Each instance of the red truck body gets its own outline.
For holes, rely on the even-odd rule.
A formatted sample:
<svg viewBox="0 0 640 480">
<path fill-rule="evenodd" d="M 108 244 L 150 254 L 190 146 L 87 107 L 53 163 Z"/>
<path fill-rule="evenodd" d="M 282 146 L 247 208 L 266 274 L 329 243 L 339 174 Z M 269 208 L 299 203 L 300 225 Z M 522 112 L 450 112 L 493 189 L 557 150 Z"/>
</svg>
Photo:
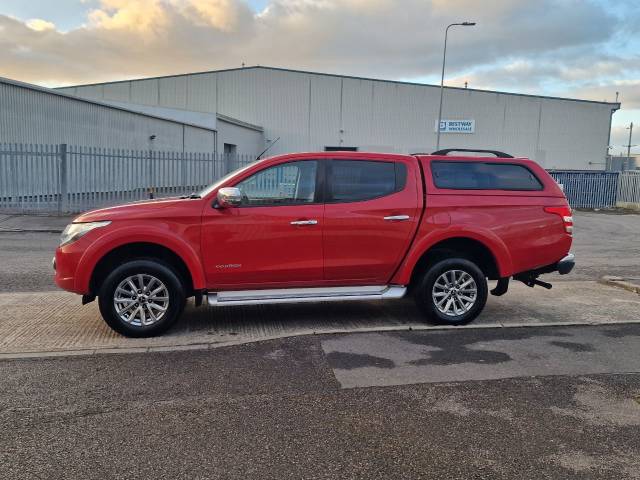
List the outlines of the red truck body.
<svg viewBox="0 0 640 480">
<path fill-rule="evenodd" d="M 111 271 L 123 262 L 143 258 L 157 258 L 172 268 L 183 283 L 186 296 L 195 295 L 197 299 L 209 292 L 386 285 L 410 286 L 418 274 L 427 268 L 433 251 L 457 251 L 476 262 L 489 279 L 519 278 L 534 282 L 539 274 L 558 269 L 558 263 L 569 254 L 572 240 L 570 210 L 561 188 L 539 165 L 528 159 L 434 155 L 404 155 L 350 152 L 321 152 L 277 156 L 254 163 L 221 180 L 198 196 L 152 200 L 96 210 L 78 216 L 73 223 L 91 224 L 102 221 L 106 223 L 59 247 L 55 255 L 55 282 L 62 288 L 85 296 L 85 302 L 99 295 L 102 284 Z M 237 186 L 270 167 L 304 163 L 314 168 L 315 186 L 306 195 L 304 203 L 251 204 L 222 207 L 218 200 L 220 189 Z M 533 190 L 437 187 L 433 167 L 448 169 L 453 162 L 494 166 L 504 164 L 524 167 L 541 186 Z M 381 162 L 380 169 L 395 168 L 399 189 L 362 200 L 349 197 L 349 190 L 326 196 L 328 178 L 337 178 L 342 166 L 354 166 L 340 162 Z M 290 186 L 282 180 L 277 188 L 284 190 Z M 374 178 L 371 191 L 379 187 Z"/>
</svg>

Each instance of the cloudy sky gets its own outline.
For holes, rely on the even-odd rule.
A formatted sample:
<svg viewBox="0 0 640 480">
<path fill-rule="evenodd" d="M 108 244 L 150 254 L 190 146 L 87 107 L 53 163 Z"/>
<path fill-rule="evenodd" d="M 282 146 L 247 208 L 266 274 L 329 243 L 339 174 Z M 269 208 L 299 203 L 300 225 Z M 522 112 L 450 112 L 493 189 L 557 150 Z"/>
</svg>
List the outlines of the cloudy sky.
<svg viewBox="0 0 640 480">
<path fill-rule="evenodd" d="M 464 86 L 516 92 L 613 101 L 618 91 L 624 109 L 615 114 L 612 143 L 616 154 L 628 140 L 626 128 L 631 120 L 636 122 L 640 145 L 640 9 L 636 0 L 201 0 L 1 0 L 0 5 L 0 75 L 46 86 L 53 86 L 238 67 L 243 63 L 438 84 L 444 28 L 448 23 L 469 20 L 479 25 L 450 31 L 446 85 Z"/>
</svg>

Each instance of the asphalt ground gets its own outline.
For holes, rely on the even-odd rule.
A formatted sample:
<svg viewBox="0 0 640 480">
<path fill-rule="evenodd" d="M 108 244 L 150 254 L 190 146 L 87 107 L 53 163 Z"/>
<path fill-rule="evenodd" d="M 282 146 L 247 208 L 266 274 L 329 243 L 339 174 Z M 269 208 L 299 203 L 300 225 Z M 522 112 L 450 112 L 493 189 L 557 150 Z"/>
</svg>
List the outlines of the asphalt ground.
<svg viewBox="0 0 640 480">
<path fill-rule="evenodd" d="M 486 331 L 398 332 L 361 334 L 291 338 L 223 348 L 217 350 L 28 360 L 0 361 L 0 479 L 114 478 L 319 479 L 339 478 L 360 479 L 640 479 L 640 348 L 640 325 L 618 326 L 525 328 L 493 335 Z M 533 373 L 522 360 L 529 354 L 541 369 Z M 359 371 L 361 380 L 356 385 L 347 380 Z M 500 368 L 504 378 L 495 379 L 495 366 Z M 406 370 L 413 372 L 409 383 Z"/>
</svg>

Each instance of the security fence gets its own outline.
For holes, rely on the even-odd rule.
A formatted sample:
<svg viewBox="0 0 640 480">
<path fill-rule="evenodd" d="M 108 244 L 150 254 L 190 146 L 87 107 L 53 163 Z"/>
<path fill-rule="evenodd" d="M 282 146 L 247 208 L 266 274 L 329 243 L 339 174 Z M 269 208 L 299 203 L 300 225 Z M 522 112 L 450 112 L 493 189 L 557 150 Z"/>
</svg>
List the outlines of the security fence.
<svg viewBox="0 0 640 480">
<path fill-rule="evenodd" d="M 618 184 L 620 172 L 596 171 L 587 171 L 553 170 L 548 172 L 563 188 L 570 205 L 575 208 L 610 208 L 616 206 L 618 190 Z"/>
<path fill-rule="evenodd" d="M 617 202 L 617 206 L 622 207 L 640 209 L 640 170 L 634 171 L 625 171 L 620 174 L 618 185 Z"/>
<path fill-rule="evenodd" d="M 35 213 L 57 213 L 78 212 L 93 208 L 144 199 L 186 194 L 203 189 L 228 172 L 253 161 L 255 157 L 244 155 L 224 155 L 212 153 L 145 151 L 81 147 L 65 145 L 0 144 L 0 210 L 6 212 Z"/>
<path fill-rule="evenodd" d="M 82 147 L 66 145 L 14 144 L 0 143 L 0 211 L 22 213 L 74 213 L 94 208 L 150 198 L 186 194 L 203 189 L 230 171 L 256 160 L 252 156 L 189 152 L 143 151 Z M 640 209 L 640 171 L 617 172 L 553 170 L 549 172 L 558 183 L 562 184 L 570 204 L 575 208 L 609 208 L 617 206 Z"/>
</svg>

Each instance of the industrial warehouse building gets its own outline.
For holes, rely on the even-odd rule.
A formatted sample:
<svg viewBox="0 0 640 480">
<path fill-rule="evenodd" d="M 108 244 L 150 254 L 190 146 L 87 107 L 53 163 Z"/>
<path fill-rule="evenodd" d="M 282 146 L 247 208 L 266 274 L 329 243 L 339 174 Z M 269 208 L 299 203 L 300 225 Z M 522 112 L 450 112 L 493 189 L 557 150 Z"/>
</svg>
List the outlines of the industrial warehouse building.
<svg viewBox="0 0 640 480">
<path fill-rule="evenodd" d="M 153 150 L 165 152 L 191 152 L 210 153 L 223 152 L 225 143 L 238 144 L 242 146 L 237 154 L 257 155 L 264 147 L 264 136 L 262 128 L 216 113 L 192 113 L 161 109 L 119 105 L 114 103 L 80 98 L 66 93 L 0 77 L 0 143 L 37 144 L 66 144 L 83 147 L 128 149 L 135 150 Z"/>
<path fill-rule="evenodd" d="M 259 67 L 244 68 L 60 88 L 58 92 L 156 115 L 188 120 L 198 126 L 202 119 L 223 115 L 264 128 L 265 146 L 275 143 L 268 154 L 337 149 L 409 153 L 434 151 L 436 143 L 436 127 L 440 90 L 437 86 Z M 532 158 L 548 169 L 604 169 L 612 115 L 621 104 L 446 87 L 444 96 L 442 148 L 450 147 L 496 149 Z M 229 149 L 242 148 L 242 138 L 226 142 Z"/>
</svg>

